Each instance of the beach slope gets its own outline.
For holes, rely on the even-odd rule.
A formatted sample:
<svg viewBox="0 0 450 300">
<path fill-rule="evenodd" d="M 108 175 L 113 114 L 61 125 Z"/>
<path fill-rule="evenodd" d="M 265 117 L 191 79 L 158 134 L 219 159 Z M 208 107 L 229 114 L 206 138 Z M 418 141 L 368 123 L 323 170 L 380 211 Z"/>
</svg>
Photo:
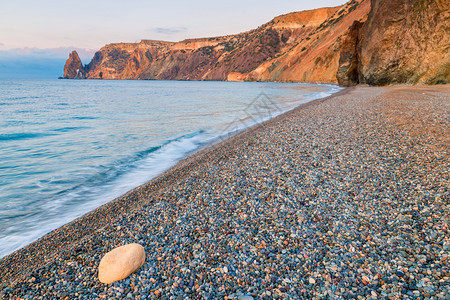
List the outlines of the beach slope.
<svg viewBox="0 0 450 300">
<path fill-rule="evenodd" d="M 354 87 L 327 98 L 311 102 L 193 155 L 159 177 L 112 202 L 52 232 L 36 242 L 0 260 L 0 298 L 92 298 L 155 297 L 230 298 L 246 295 L 256 298 L 270 299 L 277 297 L 291 298 L 381 296 L 387 297 L 442 298 L 449 294 L 449 205 L 450 85 L 422 87 Z M 129 243 L 139 243 L 146 249 L 146 261 L 143 267 L 127 279 L 109 285 L 101 284 L 97 278 L 97 268 L 102 255 L 114 248 Z"/>
</svg>

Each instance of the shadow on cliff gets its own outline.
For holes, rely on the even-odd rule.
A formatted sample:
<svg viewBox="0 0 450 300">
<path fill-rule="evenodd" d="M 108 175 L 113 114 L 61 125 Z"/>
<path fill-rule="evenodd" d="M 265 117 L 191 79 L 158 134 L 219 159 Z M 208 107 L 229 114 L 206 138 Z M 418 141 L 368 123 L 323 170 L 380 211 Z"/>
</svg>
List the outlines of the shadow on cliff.
<svg viewBox="0 0 450 300">
<path fill-rule="evenodd" d="M 64 78 L 115 79 L 207 80 L 300 82 L 319 83 L 338 83 L 343 86 L 362 84 L 377 85 L 400 84 L 433 84 L 450 82 L 450 36 L 448 32 L 449 2 L 444 0 L 352 0 L 341 6 L 293 13 L 280 16 L 254 30 L 235 35 L 181 41 L 176 43 L 160 41 L 143 40 L 139 43 L 120 43 L 106 45 L 96 53 L 90 63 L 84 67 L 75 50 L 70 55 L 64 69 Z"/>
</svg>

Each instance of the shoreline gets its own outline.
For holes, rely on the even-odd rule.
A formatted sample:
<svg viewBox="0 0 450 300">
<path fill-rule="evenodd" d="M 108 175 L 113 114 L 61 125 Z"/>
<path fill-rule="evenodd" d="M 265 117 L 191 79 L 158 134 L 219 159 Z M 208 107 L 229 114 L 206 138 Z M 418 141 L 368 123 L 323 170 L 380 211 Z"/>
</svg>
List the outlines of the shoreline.
<svg viewBox="0 0 450 300">
<path fill-rule="evenodd" d="M 52 210 L 47 215 L 41 207 L 28 217 L 24 214 L 17 213 L 7 217 L 2 224 L 4 229 L 0 237 L 0 259 L 28 245 L 54 230 L 145 183 L 167 170 L 183 158 L 254 125 L 309 101 L 329 95 L 342 89 L 336 86 L 301 84 L 289 85 L 279 84 L 255 85 L 253 88 L 244 83 L 240 85 L 230 84 L 223 85 L 219 82 L 212 83 L 211 88 L 219 90 L 236 87 L 237 91 L 249 89 L 262 89 L 271 94 L 285 94 L 284 90 L 288 87 L 287 96 L 276 105 L 268 109 L 271 113 L 254 114 L 246 111 L 249 107 L 240 106 L 252 99 L 247 96 L 243 104 L 237 103 L 231 115 L 240 115 L 240 118 L 228 119 L 228 123 L 213 119 L 204 122 L 203 126 L 189 125 L 184 127 L 184 132 L 174 128 L 170 130 L 173 134 L 165 136 L 156 132 L 164 132 L 162 126 L 148 127 L 148 122 L 134 122 L 135 126 L 145 128 L 152 131 L 152 140 L 148 147 L 132 144 L 138 151 L 125 151 L 127 156 L 117 155 L 120 151 L 114 151 L 108 154 L 104 153 L 109 148 L 122 149 L 117 143 L 103 150 L 105 169 L 97 172 L 88 172 L 77 180 L 70 177 L 62 190 L 51 184 L 54 176 L 61 176 L 74 170 L 79 170 L 78 166 L 63 168 L 59 174 L 50 173 L 42 178 L 37 177 L 38 183 L 33 192 L 28 192 L 35 187 L 25 185 L 20 177 L 15 180 L 6 174 L 6 182 L 15 181 L 15 185 L 20 187 L 15 199 L 27 209 L 27 204 L 32 198 L 37 204 L 41 203 L 43 207 L 52 206 Z M 46 164 L 49 168 L 38 165 L 32 168 L 36 173 L 44 169 L 49 170 L 52 166 L 64 161 L 56 156 Z M 77 148 L 74 153 L 65 155 L 66 160 L 84 158 L 83 152 Z M 148 144 L 144 136 L 134 133 L 132 143 L 140 139 L 143 144 Z M 10 191 L 7 183 L 3 199 L 7 204 Z M 44 187 L 54 189 L 53 193 L 40 196 Z M 96 133 L 88 130 L 87 141 Z M 264 101 L 261 94 L 252 101 Z M 96 163 L 95 159 L 89 161 L 89 167 L 93 167 Z M 187 108 L 186 114 L 196 113 Z M 47 148 L 58 140 L 52 139 Z M 63 138 L 73 142 L 70 135 Z M 82 124 L 71 124 L 71 128 Z M 137 129 L 132 127 L 130 135 Z M 123 141 L 130 141 L 125 135 Z M 232 104 L 237 99 L 230 98 Z M 228 103 L 227 97 L 221 97 Z M 131 117 L 129 113 L 122 117 Z M 62 209 L 62 205 L 70 208 Z M 86 167 L 87 161 L 81 166 Z M 167 81 L 168 89 L 171 83 Z M 225 102 L 224 107 L 230 107 Z M 97 126 L 91 124 L 92 129 Z M 127 171 L 120 171 L 125 167 Z M 34 151 L 38 151 L 39 145 L 37 147 Z M 101 114 L 97 116 L 101 120 Z M 74 172 L 74 178 L 78 178 Z"/>
<path fill-rule="evenodd" d="M 43 244 L 53 243 L 53 237 L 59 235 L 58 231 L 62 231 L 67 227 L 72 227 L 71 223 L 75 228 L 78 223 L 86 221 L 97 223 L 95 219 L 98 215 L 107 214 L 114 215 L 113 210 L 120 204 L 115 202 L 126 201 L 121 205 L 126 205 L 127 210 L 131 207 L 134 201 L 144 201 L 145 196 L 141 194 L 143 189 L 159 189 L 153 186 L 157 185 L 166 178 L 178 175 L 178 171 L 181 171 L 200 160 L 205 156 L 232 142 L 234 139 L 246 134 L 279 118 L 283 118 L 283 116 L 304 107 L 325 101 L 330 98 L 344 94 L 354 88 L 348 87 L 326 97 L 317 99 L 301 104 L 270 119 L 243 129 L 223 139 L 219 137 L 219 141 L 201 147 L 181 160 L 172 167 L 158 175 L 154 178 L 143 184 L 134 188 L 126 193 L 77 218 L 70 222 L 55 229 L 28 245 L 17 250 L 12 253 L 0 258 L 0 271 L 2 268 L 3 260 L 15 260 L 17 256 L 28 256 L 29 253 L 33 252 Z M 77 228 L 83 232 L 90 231 L 83 228 Z M 0 284 L 4 281 L 0 272 Z M 94 224 L 94 229 L 98 229 L 98 224 Z M 68 244 L 73 242 L 71 237 Z M 60 252 L 56 249 L 52 249 L 54 251 Z M 15 258 L 10 258 L 11 255 Z M 80 238 L 82 234 L 80 231 Z M 18 252 L 25 252 L 24 254 Z M 46 265 L 41 263 L 38 264 Z"/>
<path fill-rule="evenodd" d="M 263 122 L 244 129 L 224 139 L 210 145 L 206 145 L 184 158 L 175 165 L 149 181 L 135 188 L 105 204 L 62 226 L 53 230 L 37 240 L 24 247 L 13 252 L 0 259 L 0 270 L 3 269 L 4 260 L 14 260 L 25 257 L 34 256 L 30 253 L 39 252 L 41 245 L 53 244 L 53 237 L 59 235 L 59 231 L 63 231 L 68 227 L 75 227 L 80 231 L 77 238 L 73 238 L 74 232 L 68 241 L 63 238 L 64 245 L 69 246 L 75 240 L 82 237 L 85 233 L 99 228 L 96 217 L 107 214 L 110 216 L 115 216 L 114 212 L 115 208 L 121 206 L 121 212 L 115 217 L 119 217 L 123 212 L 125 206 L 127 210 L 136 210 L 137 208 L 133 206 L 135 201 L 145 201 L 146 194 L 140 194 L 146 189 L 151 189 L 151 191 L 146 191 L 149 195 L 154 189 L 158 189 L 157 185 L 168 178 L 172 179 L 185 169 L 199 161 L 205 156 L 218 150 L 228 144 L 232 144 L 234 139 L 239 139 L 241 135 L 246 135 L 260 127 L 276 121 L 278 119 L 299 109 L 325 101 L 328 99 L 344 94 L 354 88 L 352 87 L 347 87 L 327 97 L 316 99 L 300 105 L 277 116 Z M 84 224 L 78 228 L 77 225 L 85 222 L 93 223 L 93 228 L 86 229 Z M 0 283 L 14 276 L 2 276 L 0 271 Z M 54 248 L 50 250 L 58 252 L 61 251 Z M 38 265 L 44 265 L 46 264 L 38 261 Z M 27 268 L 35 267 L 32 265 Z M 18 274 L 23 271 L 17 271 Z M 137 204 L 142 206 L 142 203 Z"/>
<path fill-rule="evenodd" d="M 225 169 L 229 160 L 240 160 L 243 165 L 250 163 L 240 156 L 240 151 L 244 148 L 264 156 L 272 151 L 263 144 L 264 139 L 274 139 L 281 144 L 284 136 L 292 138 L 292 132 L 277 129 L 288 127 L 300 134 L 299 138 L 307 138 L 300 130 L 304 127 L 310 131 L 319 130 L 313 125 L 327 124 L 323 126 L 335 126 L 328 120 L 334 116 L 327 112 L 327 108 L 336 113 L 348 112 L 371 121 L 374 116 L 370 111 L 381 112 L 383 117 L 388 118 L 397 111 L 380 110 L 380 103 L 372 103 L 377 97 L 382 99 L 383 95 L 410 94 L 419 99 L 419 93 L 444 95 L 450 91 L 448 85 L 436 87 L 407 87 L 403 86 L 375 88 L 371 87 L 354 87 L 345 89 L 325 98 L 314 100 L 236 134 L 225 140 L 190 155 L 165 172 L 145 184 L 67 224 L 51 232 L 40 239 L 0 260 L 0 297 L 6 288 L 17 284 L 33 286 L 33 282 L 24 281 L 25 277 L 30 276 L 55 264 L 59 265 L 78 256 L 85 258 L 91 255 L 89 274 L 94 276 L 85 280 L 92 282 L 94 289 L 102 285 L 94 282 L 96 265 L 94 263 L 103 252 L 112 245 L 125 240 L 112 233 L 113 237 L 102 239 L 101 236 L 110 234 L 112 226 L 128 216 L 141 214 L 142 210 L 155 209 L 171 191 L 181 193 L 178 188 L 181 182 L 188 181 L 194 176 L 200 185 L 219 184 L 215 181 L 211 182 L 209 178 L 214 175 L 208 174 L 209 167 L 224 163 Z M 411 121 L 392 118 L 395 122 L 400 121 L 398 125 L 402 134 L 414 133 L 414 125 Z M 442 152 L 445 146 L 446 137 L 429 131 L 424 132 L 439 141 L 433 145 Z M 318 160 L 313 160 L 322 168 L 335 168 L 330 165 L 334 160 L 325 156 Z M 310 113 L 316 118 L 309 124 L 295 123 L 295 120 L 308 120 L 306 113 Z M 361 98 L 362 104 L 370 104 L 370 108 L 354 106 L 360 102 L 356 98 Z M 420 108 L 412 118 L 422 120 Z M 289 143 L 279 146 L 283 149 L 296 142 L 295 138 Z M 315 214 L 316 224 L 321 224 L 320 215 Z M 321 201 L 333 201 L 321 195 Z M 331 151 L 331 156 L 345 154 Z M 392 106 L 387 98 L 384 105 Z M 448 152 L 443 159 L 444 164 L 448 158 Z M 145 264 L 153 264 L 150 257 Z M 271 168 L 260 174 L 271 173 Z M 394 106 L 398 110 L 403 110 L 402 106 Z M 224 199 L 215 199 L 219 202 L 229 201 Z M 344 123 L 341 129 L 343 134 L 346 125 Z M 376 138 L 377 132 L 369 132 Z M 229 178 L 241 178 L 237 174 Z M 240 187 L 246 195 L 246 187 Z M 344 198 L 340 200 L 352 206 Z M 322 137 L 335 138 L 329 134 Z M 373 154 L 375 159 L 384 159 Z M 310 152 L 309 157 L 314 156 L 315 152 Z M 304 201 L 305 196 L 297 195 Z M 97 252 L 92 260 L 92 252 Z M 306 191 L 301 188 L 293 191 Z M 89 263 L 84 259 L 82 265 Z M 187 223 L 196 221 L 188 219 Z M 352 119 L 344 119 L 351 123 Z M 352 140 L 344 140 L 350 144 Z M 325 149 L 319 144 L 321 151 Z M 331 143 L 326 147 L 334 147 Z M 147 245 L 148 249 L 155 246 Z M 128 239 L 134 240 L 128 234 Z M 313 138 L 317 142 L 322 140 Z M 419 140 L 421 134 L 417 133 Z M 262 141 L 259 137 L 265 137 Z M 305 208 L 299 207 L 299 211 Z M 319 184 L 318 190 L 322 189 Z M 366 96 L 367 91 L 370 95 Z"/>
</svg>

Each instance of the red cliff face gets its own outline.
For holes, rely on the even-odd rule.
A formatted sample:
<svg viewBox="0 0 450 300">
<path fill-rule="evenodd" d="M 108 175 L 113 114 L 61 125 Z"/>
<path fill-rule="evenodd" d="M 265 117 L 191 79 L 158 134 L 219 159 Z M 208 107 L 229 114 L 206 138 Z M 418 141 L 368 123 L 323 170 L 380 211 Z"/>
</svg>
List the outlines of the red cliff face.
<svg viewBox="0 0 450 300">
<path fill-rule="evenodd" d="M 65 66 L 64 67 L 64 78 L 69 79 L 82 79 L 86 78 L 85 73 L 85 71 L 81 61 L 76 51 L 72 51 L 74 52 L 70 53 L 69 58 L 66 62 Z"/>
<path fill-rule="evenodd" d="M 106 45 L 97 52 L 85 70 L 87 78 L 104 79 L 157 79 L 182 80 L 292 81 L 335 83 L 342 37 L 355 19 L 365 19 L 369 10 L 369 0 L 353 0 L 343 6 L 298 12 L 280 16 L 254 30 L 235 35 L 220 37 L 187 40 L 176 43 L 144 40 L 139 43 L 122 43 Z M 73 78 L 73 71 L 68 77 Z M 70 58 L 67 64 L 74 59 Z"/>
<path fill-rule="evenodd" d="M 345 85 L 364 83 L 375 85 L 403 83 L 413 84 L 449 82 L 450 54 L 449 2 L 445 0 L 352 0 L 342 6 L 298 12 L 280 16 L 254 30 L 230 36 L 186 40 L 178 43 L 144 40 L 139 43 L 122 43 L 106 45 L 97 52 L 91 62 L 83 69 L 76 52 L 72 53 L 65 67 L 65 78 L 83 77 L 99 79 L 142 79 L 197 80 L 264 81 L 330 83 Z"/>
<path fill-rule="evenodd" d="M 300 37 L 299 41 L 286 51 L 282 52 L 278 57 L 273 60 L 265 62 L 260 66 L 250 73 L 250 78 L 256 80 L 264 80 L 290 82 L 337 83 L 336 75 L 338 70 L 340 54 L 342 50 L 342 43 L 346 36 L 348 30 L 352 25 L 355 20 L 365 20 L 370 9 L 370 0 L 352 0 L 342 6 L 333 8 L 315 10 L 314 12 L 320 12 L 325 15 L 321 23 L 317 22 L 307 23 L 307 28 L 309 24 L 313 24 L 308 31 Z"/>
<path fill-rule="evenodd" d="M 350 30 L 346 44 L 347 48 L 343 52 L 341 59 L 343 63 L 338 74 L 339 82 L 346 85 L 361 83 L 373 85 L 400 84 L 425 84 L 450 83 L 450 3 L 446 0 L 372 0 L 370 13 L 364 25 L 356 27 Z"/>
<path fill-rule="evenodd" d="M 359 21 L 354 21 L 353 25 L 349 29 L 344 39 L 339 60 L 339 67 L 337 73 L 337 78 L 339 85 L 344 86 L 349 86 L 356 85 L 359 81 L 359 62 L 360 64 L 359 55 L 359 36 L 360 30 L 364 23 Z"/>
<path fill-rule="evenodd" d="M 450 70 L 450 2 L 446 0 L 372 0 L 372 9 L 368 18 L 362 29 L 360 39 L 362 40 L 360 57 L 360 82 L 376 85 L 398 83 L 417 84 L 441 82 L 449 82 Z"/>
</svg>

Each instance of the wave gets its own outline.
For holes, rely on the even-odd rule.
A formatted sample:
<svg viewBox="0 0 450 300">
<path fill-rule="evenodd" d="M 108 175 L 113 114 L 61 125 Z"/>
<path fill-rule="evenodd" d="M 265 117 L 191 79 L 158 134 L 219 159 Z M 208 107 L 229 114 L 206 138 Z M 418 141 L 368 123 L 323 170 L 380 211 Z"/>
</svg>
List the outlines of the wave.
<svg viewBox="0 0 450 300">
<path fill-rule="evenodd" d="M 23 140 L 28 139 L 39 138 L 49 136 L 51 136 L 55 134 L 43 133 L 13 133 L 11 134 L 0 134 L 0 141 L 8 141 Z"/>
<path fill-rule="evenodd" d="M 91 127 L 81 126 L 74 126 L 70 127 L 64 127 L 51 130 L 54 132 L 64 132 L 62 133 L 73 131 L 85 129 L 89 129 Z"/>
<path fill-rule="evenodd" d="M 93 120 L 98 119 L 98 117 L 82 116 L 74 116 L 76 117 L 72 117 L 72 119 L 81 120 Z"/>
<path fill-rule="evenodd" d="M 328 96 L 342 89 L 335 86 L 326 86 L 329 90 L 302 95 L 298 102 L 283 109 L 275 109 L 267 114 L 254 118 L 247 115 L 243 118 L 232 121 L 213 131 L 200 130 L 168 139 L 161 144 L 133 154 L 106 166 L 94 166 L 96 170 L 95 175 L 84 178 L 78 174 L 78 181 L 70 188 L 59 192 L 43 203 L 33 203 L 33 214 L 16 215 L 5 222 L 5 227 L 0 229 L 0 258 L 36 240 L 47 233 L 81 216 L 147 182 L 172 167 L 181 160 L 190 154 L 206 146 L 227 138 L 232 135 L 283 113 L 309 101 Z M 0 141 L 15 140 L 34 138 L 82 129 L 84 127 L 68 126 L 61 128 L 54 129 L 55 134 L 30 133 L 4 134 L 0 135 Z M 53 180 L 47 183 L 56 185 L 68 177 Z M 95 117 L 73 116 L 74 119 L 87 120 Z M 26 232 L 21 228 L 27 228 Z"/>
<path fill-rule="evenodd" d="M 39 212 L 31 216 L 15 216 L 12 225 L 20 219 L 20 225 L 28 228 L 26 234 L 10 226 L 0 236 L 0 258 L 9 254 L 25 246 L 49 232 L 124 194 L 134 188 L 147 182 L 170 168 L 190 153 L 211 141 L 211 135 L 204 131 L 199 131 L 168 140 L 160 146 L 150 148 L 137 154 L 133 157 L 118 162 L 108 167 L 104 167 L 103 171 L 72 188 L 57 194 L 55 198 L 48 201 L 39 207 Z"/>
</svg>

